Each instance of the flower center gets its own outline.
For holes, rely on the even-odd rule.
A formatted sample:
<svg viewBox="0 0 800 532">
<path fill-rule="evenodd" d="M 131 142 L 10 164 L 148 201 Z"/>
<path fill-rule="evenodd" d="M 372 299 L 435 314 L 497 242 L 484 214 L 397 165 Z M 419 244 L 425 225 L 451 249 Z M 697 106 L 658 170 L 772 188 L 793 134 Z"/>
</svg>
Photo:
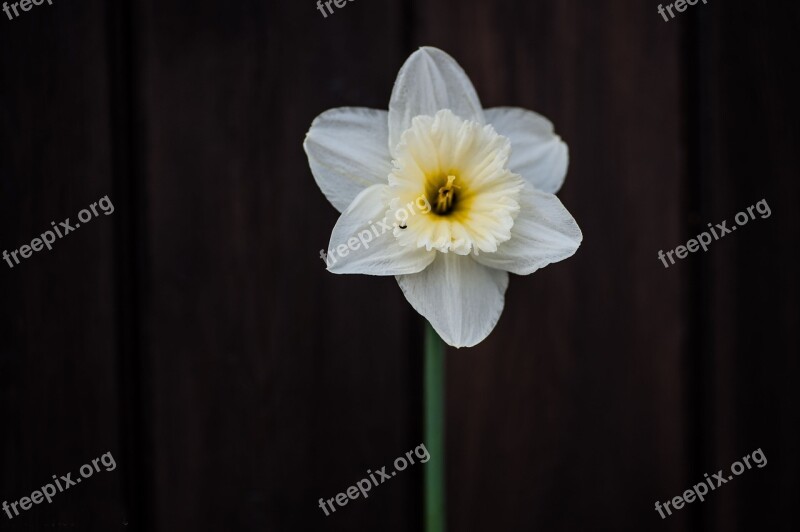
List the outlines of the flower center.
<svg viewBox="0 0 800 532">
<path fill-rule="evenodd" d="M 457 176 L 448 175 L 446 184 L 438 189 L 438 194 L 434 202 L 430 202 L 434 205 L 433 209 L 436 214 L 445 215 L 449 214 L 453 210 L 456 194 L 456 189 L 460 189 L 461 187 L 454 184 Z"/>
<path fill-rule="evenodd" d="M 495 252 L 499 244 L 510 239 L 510 231 L 520 207 L 517 199 L 524 183 L 521 177 L 510 172 L 507 167 L 511 149 L 509 139 L 497 134 L 492 127 L 461 119 L 448 110 L 441 110 L 434 116 L 418 116 L 413 119 L 411 127 L 403 133 L 394 151 L 394 168 L 389 177 L 388 219 L 400 221 L 393 232 L 400 245 L 419 247 L 446 253 L 451 251 L 461 255 Z"/>
</svg>

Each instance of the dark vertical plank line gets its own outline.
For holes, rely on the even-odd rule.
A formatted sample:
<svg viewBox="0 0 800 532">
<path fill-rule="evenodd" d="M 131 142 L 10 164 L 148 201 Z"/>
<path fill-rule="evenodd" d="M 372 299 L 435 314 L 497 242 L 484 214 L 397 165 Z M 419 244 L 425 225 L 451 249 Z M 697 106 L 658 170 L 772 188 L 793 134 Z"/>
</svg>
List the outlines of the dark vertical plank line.
<svg viewBox="0 0 800 532">
<path fill-rule="evenodd" d="M 128 523 L 132 530 L 148 531 L 155 530 L 152 507 L 153 480 L 149 467 L 154 462 L 150 459 L 151 439 L 147 418 L 149 393 L 145 391 L 148 372 L 141 342 L 142 276 L 146 246 L 143 219 L 144 193 L 142 185 L 140 159 L 142 144 L 140 140 L 141 130 L 137 102 L 138 79 L 135 59 L 136 47 L 135 11 L 131 0 L 108 4 L 108 54 L 111 95 L 111 113 L 113 188 L 113 201 L 122 207 L 115 218 L 114 251 L 114 267 L 116 298 L 116 322 L 118 343 L 119 414 L 121 459 L 120 466 L 123 476 L 123 494 Z"/>
<path fill-rule="evenodd" d="M 402 20 L 401 25 L 402 42 L 401 44 L 404 50 L 410 54 L 416 47 L 415 44 L 415 34 L 414 30 L 417 13 L 414 7 L 415 0 L 403 0 L 401 11 Z"/>
<path fill-rule="evenodd" d="M 796 28 L 800 13 L 796 3 L 785 5 L 780 11 L 737 4 L 714 10 L 711 38 L 713 61 L 713 172 L 714 196 L 710 198 L 716 220 L 727 219 L 732 225 L 734 215 L 762 198 L 768 201 L 773 216 L 762 221 L 758 216 L 714 253 L 712 294 L 715 358 L 718 375 L 713 402 L 715 469 L 760 447 L 772 461 L 759 475 L 751 475 L 720 492 L 711 519 L 715 530 L 797 530 L 794 508 L 798 490 L 780 482 L 800 479 L 795 465 L 798 433 L 796 387 L 780 385 L 797 381 L 796 370 L 792 376 L 792 364 L 797 352 L 797 303 L 800 290 L 793 265 L 797 262 L 798 223 L 796 205 L 800 193 L 796 176 L 800 161 L 796 147 L 800 142 L 797 117 L 800 113 L 795 96 L 800 90 L 798 55 L 786 52 L 796 48 Z M 769 471 L 774 462 L 781 465 Z"/>
<path fill-rule="evenodd" d="M 687 19 L 682 41 L 682 51 L 685 88 L 685 117 L 687 165 L 685 174 L 686 178 L 687 240 L 707 230 L 707 223 L 714 223 L 709 202 L 712 159 L 710 78 L 712 71 L 709 10 L 698 10 Z M 685 350 L 687 388 L 686 413 L 688 423 L 687 440 L 688 473 L 690 479 L 703 479 L 703 473 L 710 469 L 714 434 L 710 421 L 715 387 L 714 378 L 713 341 L 710 296 L 711 273 L 709 256 L 701 256 L 690 262 L 687 280 L 687 346 Z M 693 530 L 710 530 L 707 505 L 690 505 L 690 525 Z"/>
</svg>

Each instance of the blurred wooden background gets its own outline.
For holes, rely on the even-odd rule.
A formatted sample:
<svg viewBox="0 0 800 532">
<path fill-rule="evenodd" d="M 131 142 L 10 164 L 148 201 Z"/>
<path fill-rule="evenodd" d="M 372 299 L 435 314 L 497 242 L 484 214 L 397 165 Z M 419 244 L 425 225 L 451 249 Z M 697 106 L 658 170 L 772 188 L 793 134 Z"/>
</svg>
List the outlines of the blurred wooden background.
<svg viewBox="0 0 800 532">
<path fill-rule="evenodd" d="M 0 530 L 49 530 L 420 531 L 422 466 L 416 466 L 327 518 L 317 505 L 421 442 L 421 320 L 405 301 L 394 280 L 330 275 L 319 257 L 337 217 L 311 178 L 301 144 L 312 118 L 328 108 L 349 105 L 386 108 L 395 74 L 408 54 L 422 44 L 438 46 L 455 56 L 473 80 L 486 107 L 512 104 L 548 115 L 571 149 L 571 166 L 560 196 L 585 233 L 576 257 L 510 283 L 505 312 L 495 332 L 478 348 L 448 352 L 448 518 L 451 531 L 795 531 L 800 529 L 799 316 L 800 180 L 797 35 L 800 11 L 796 2 L 709 1 L 664 23 L 653 0 L 359 0 L 324 19 L 312 1 L 54 1 L 10 21 L 0 16 L 0 246 L 11 251 L 108 193 L 116 209 L 12 269 L 0 264 L 0 499 L 14 501 L 109 450 L 119 464 L 11 521 L 0 513 Z M 656 255 L 765 198 L 773 213 L 665 270 Z M 759 447 L 769 461 L 663 521 L 653 508 Z"/>
</svg>

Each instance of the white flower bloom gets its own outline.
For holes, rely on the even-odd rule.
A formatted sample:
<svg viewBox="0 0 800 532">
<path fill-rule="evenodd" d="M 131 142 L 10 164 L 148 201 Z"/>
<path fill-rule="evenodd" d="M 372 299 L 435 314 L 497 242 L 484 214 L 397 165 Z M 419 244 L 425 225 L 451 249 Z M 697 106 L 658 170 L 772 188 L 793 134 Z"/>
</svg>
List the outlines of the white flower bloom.
<svg viewBox="0 0 800 532">
<path fill-rule="evenodd" d="M 472 84 L 456 61 L 440 49 L 425 47 L 412 54 L 399 72 L 387 112 L 363 108 L 342 108 L 326 111 L 314 120 L 304 144 L 314 178 L 326 197 L 342 214 L 333 230 L 329 249 L 361 241 L 328 263 L 330 272 L 396 276 L 403 293 L 415 310 L 426 318 L 445 342 L 455 347 L 472 346 L 486 338 L 496 324 L 503 309 L 509 271 L 523 276 L 575 254 L 583 235 L 572 216 L 554 195 L 563 184 L 568 164 L 568 151 L 548 120 L 533 112 L 516 108 L 483 109 Z"/>
</svg>

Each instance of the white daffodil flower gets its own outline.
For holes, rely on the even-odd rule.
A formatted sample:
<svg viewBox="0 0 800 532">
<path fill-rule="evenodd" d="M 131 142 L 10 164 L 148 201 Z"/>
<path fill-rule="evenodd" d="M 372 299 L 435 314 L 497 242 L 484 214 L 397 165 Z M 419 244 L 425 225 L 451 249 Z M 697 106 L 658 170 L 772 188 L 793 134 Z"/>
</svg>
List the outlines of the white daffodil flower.
<svg viewBox="0 0 800 532">
<path fill-rule="evenodd" d="M 555 195 L 565 180 L 569 151 L 547 119 L 526 109 L 501 107 L 484 110 L 469 78 L 453 58 L 437 48 L 425 47 L 412 54 L 401 69 L 393 89 L 388 111 L 361 108 L 338 108 L 324 112 L 313 121 L 304 144 L 314 178 L 327 199 L 342 213 L 332 232 L 327 263 L 330 272 L 395 276 L 404 294 L 415 310 L 427 319 L 445 342 L 454 347 L 473 346 L 489 336 L 503 310 L 509 272 L 523 276 L 574 254 L 583 239 L 577 223 Z"/>
</svg>

